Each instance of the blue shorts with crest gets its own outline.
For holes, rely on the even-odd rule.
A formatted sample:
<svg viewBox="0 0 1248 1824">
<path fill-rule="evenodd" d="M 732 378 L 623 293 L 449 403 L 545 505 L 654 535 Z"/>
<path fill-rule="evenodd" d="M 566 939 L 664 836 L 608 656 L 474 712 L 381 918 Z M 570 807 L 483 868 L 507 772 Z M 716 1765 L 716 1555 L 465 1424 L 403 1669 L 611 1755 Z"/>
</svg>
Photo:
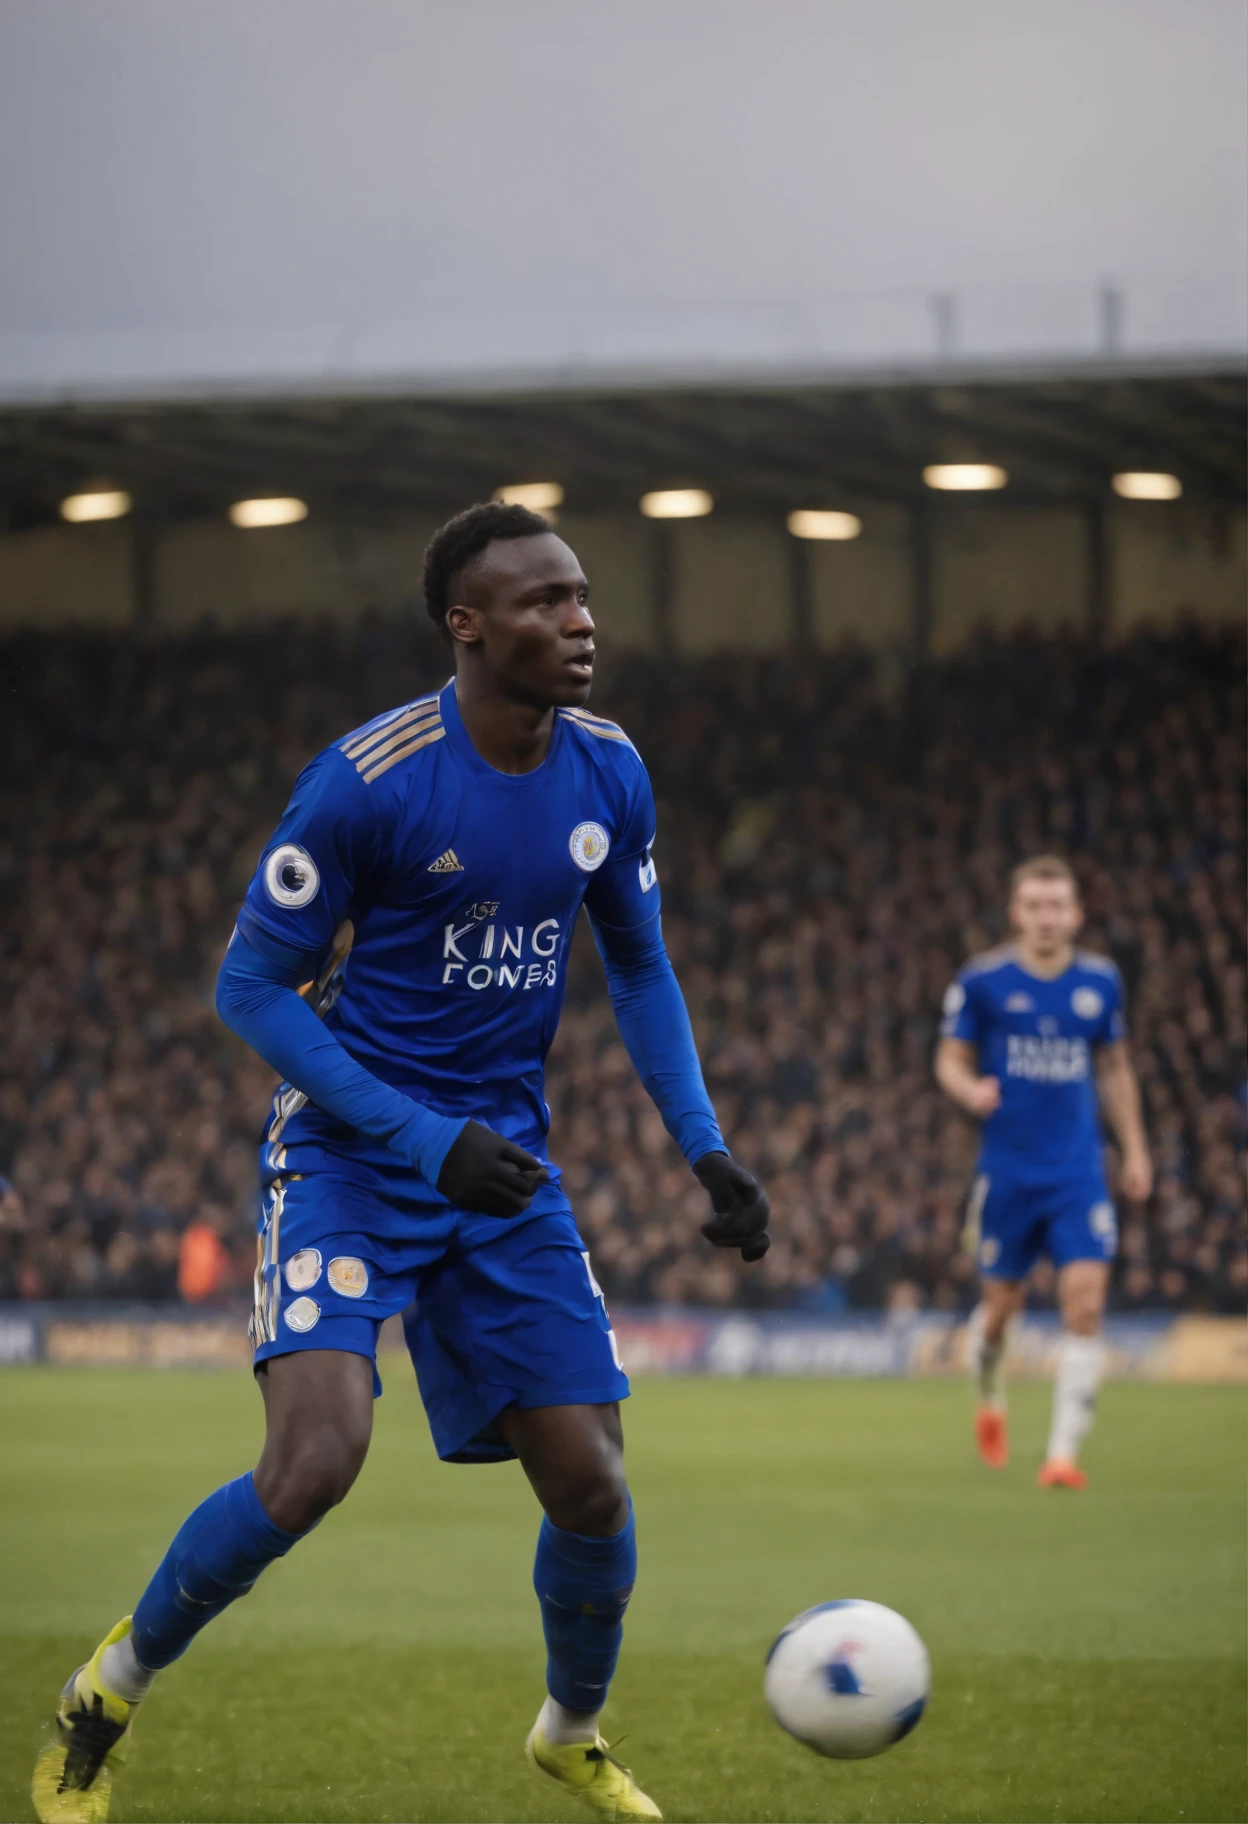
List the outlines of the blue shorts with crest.
<svg viewBox="0 0 1248 1824">
<path fill-rule="evenodd" d="M 1047 1181 L 1015 1176 L 995 1164 L 981 1171 L 972 1189 L 968 1210 L 968 1241 L 973 1245 L 980 1272 L 986 1278 L 1017 1280 L 1025 1278 L 1040 1255 L 1046 1255 L 1057 1269 L 1077 1260 L 1113 1261 L 1117 1245 L 1117 1220 L 1100 1165 Z"/>
<path fill-rule="evenodd" d="M 630 1393 L 603 1298 L 567 1199 L 556 1183 L 543 1187 L 522 1217 L 500 1220 L 455 1208 L 383 1146 L 353 1134 L 349 1150 L 292 1137 L 260 1147 L 262 1192 L 254 1309 L 250 1329 L 257 1364 L 302 1349 L 333 1349 L 362 1355 L 374 1362 L 375 1392 L 382 1391 L 375 1364 L 378 1335 L 385 1318 L 403 1312 L 405 1334 L 438 1456 L 456 1462 L 496 1462 L 514 1456 L 494 1425 L 503 1409 L 615 1402 Z"/>
</svg>

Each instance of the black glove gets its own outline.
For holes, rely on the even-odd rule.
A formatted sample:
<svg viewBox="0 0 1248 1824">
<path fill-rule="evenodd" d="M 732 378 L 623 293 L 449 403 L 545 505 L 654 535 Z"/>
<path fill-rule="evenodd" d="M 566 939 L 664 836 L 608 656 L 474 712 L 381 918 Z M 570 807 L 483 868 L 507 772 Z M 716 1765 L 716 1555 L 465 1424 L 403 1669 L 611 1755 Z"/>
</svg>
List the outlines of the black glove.
<svg viewBox="0 0 1248 1824">
<path fill-rule="evenodd" d="M 457 1207 L 495 1217 L 511 1218 L 526 1210 L 538 1188 L 549 1180 L 547 1168 L 523 1149 L 473 1119 L 468 1121 L 446 1155 L 435 1188 Z"/>
<path fill-rule="evenodd" d="M 742 1259 L 748 1263 L 761 1259 L 771 1243 L 767 1230 L 770 1212 L 767 1195 L 751 1174 L 722 1151 L 704 1155 L 692 1168 L 710 1195 L 715 1213 L 712 1219 L 702 1225 L 702 1234 L 717 1247 L 740 1247 Z"/>
</svg>

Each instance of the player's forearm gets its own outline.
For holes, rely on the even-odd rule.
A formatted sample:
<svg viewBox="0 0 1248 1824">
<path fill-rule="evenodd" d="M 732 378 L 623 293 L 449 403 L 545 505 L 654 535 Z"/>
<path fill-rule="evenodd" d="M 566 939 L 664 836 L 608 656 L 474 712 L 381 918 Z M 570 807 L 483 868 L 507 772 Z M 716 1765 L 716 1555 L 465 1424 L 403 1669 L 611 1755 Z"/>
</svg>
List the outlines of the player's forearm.
<svg viewBox="0 0 1248 1824">
<path fill-rule="evenodd" d="M 1100 1073 L 1099 1089 L 1102 1107 L 1109 1125 L 1124 1154 L 1146 1155 L 1148 1150 L 1138 1080 L 1129 1059 L 1122 1057 L 1104 1063 Z"/>
<path fill-rule="evenodd" d="M 934 1073 L 938 1084 L 946 1094 L 963 1108 L 976 1113 L 974 1105 L 976 1090 L 979 1080 L 978 1072 L 965 1054 L 952 1041 L 945 1039 L 938 1046 L 935 1062 Z"/>
<path fill-rule="evenodd" d="M 353 1058 L 325 1027 L 289 982 L 280 979 L 280 966 L 261 956 L 240 935 L 230 944 L 218 978 L 216 1004 L 220 1018 L 272 1067 L 319 1108 L 360 1131 L 382 1139 L 428 1181 L 435 1184 L 446 1155 L 465 1124 L 463 1119 L 441 1116 L 376 1078 Z"/>
<path fill-rule="evenodd" d="M 685 1002 L 664 948 L 657 918 L 652 924 L 628 933 L 593 924 L 621 1037 L 645 1089 L 657 1107 L 668 1130 L 691 1165 L 707 1154 L 727 1150 L 706 1090 Z"/>
</svg>

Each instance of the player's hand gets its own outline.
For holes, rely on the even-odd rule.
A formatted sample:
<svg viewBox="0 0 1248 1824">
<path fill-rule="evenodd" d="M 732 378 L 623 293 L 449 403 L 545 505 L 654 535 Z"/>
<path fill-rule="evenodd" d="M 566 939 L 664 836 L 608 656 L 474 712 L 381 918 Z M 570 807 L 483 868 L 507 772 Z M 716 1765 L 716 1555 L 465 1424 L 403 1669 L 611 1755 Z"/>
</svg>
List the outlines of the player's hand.
<svg viewBox="0 0 1248 1824">
<path fill-rule="evenodd" d="M 537 1190 L 549 1180 L 548 1170 L 528 1152 L 477 1121 L 469 1120 L 447 1153 L 435 1188 L 457 1207 L 499 1218 L 513 1218 L 526 1210 Z"/>
<path fill-rule="evenodd" d="M 1132 1203 L 1145 1203 L 1151 1195 L 1153 1187 L 1153 1167 L 1147 1151 L 1124 1153 L 1121 1172 L 1121 1186 L 1124 1197 Z"/>
<path fill-rule="evenodd" d="M 768 1197 L 752 1175 L 722 1151 L 703 1155 L 692 1168 L 710 1195 L 715 1215 L 702 1226 L 702 1234 L 717 1247 L 739 1247 L 743 1261 L 752 1262 L 761 1259 L 771 1243 L 767 1230 L 770 1212 Z"/>
<path fill-rule="evenodd" d="M 1000 1107 L 1001 1093 L 999 1080 L 991 1075 L 976 1078 L 969 1088 L 966 1097 L 966 1106 L 971 1114 L 981 1119 L 991 1116 Z"/>
</svg>

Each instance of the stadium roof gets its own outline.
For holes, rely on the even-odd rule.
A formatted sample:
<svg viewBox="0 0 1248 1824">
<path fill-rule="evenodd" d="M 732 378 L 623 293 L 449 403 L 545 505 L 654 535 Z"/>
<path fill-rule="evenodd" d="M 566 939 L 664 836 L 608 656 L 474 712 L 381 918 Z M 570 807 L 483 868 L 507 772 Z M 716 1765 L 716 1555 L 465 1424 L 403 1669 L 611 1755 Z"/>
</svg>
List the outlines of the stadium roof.
<svg viewBox="0 0 1248 1824">
<path fill-rule="evenodd" d="M 319 515 L 366 521 L 399 512 L 452 510 L 507 483 L 546 478 L 561 482 L 569 511 L 633 511 L 643 490 L 682 483 L 707 486 L 721 511 L 774 514 L 793 508 L 923 496 L 922 469 L 931 462 L 992 461 L 1009 470 L 1004 502 L 1039 504 L 1101 500 L 1117 470 L 1160 469 L 1180 476 L 1186 498 L 1240 504 L 1245 494 L 1246 381 L 1243 372 L 1228 368 L 1147 375 L 1116 373 L 984 379 L 972 373 L 942 377 L 570 390 L 538 393 L 316 397 L 54 406 L 0 411 L 0 511 L 11 530 L 51 520 L 61 497 L 91 480 L 107 478 L 157 518 L 217 516 L 240 494 L 297 494 Z"/>
</svg>

